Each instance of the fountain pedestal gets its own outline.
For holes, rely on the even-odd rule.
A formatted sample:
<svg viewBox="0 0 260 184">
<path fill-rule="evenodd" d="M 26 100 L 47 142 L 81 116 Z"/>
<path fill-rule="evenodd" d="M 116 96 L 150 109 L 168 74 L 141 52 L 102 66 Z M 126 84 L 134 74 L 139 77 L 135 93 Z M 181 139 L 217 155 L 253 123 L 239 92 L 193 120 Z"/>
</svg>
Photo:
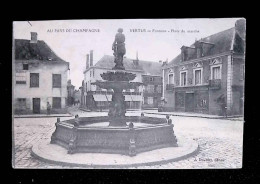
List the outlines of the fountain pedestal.
<svg viewBox="0 0 260 184">
<path fill-rule="evenodd" d="M 97 81 L 93 83 L 92 84 L 104 89 L 113 89 L 112 100 L 109 105 L 109 111 L 108 115 L 110 124 L 108 125 L 111 126 L 119 126 L 123 127 L 126 126 L 126 116 L 125 118 L 126 109 L 125 98 L 122 92 L 127 89 L 137 89 L 135 88 L 143 84 L 139 82 L 130 82 L 130 80 L 135 80 L 133 79 L 137 76 L 134 74 L 122 71 L 112 71 L 114 72 L 109 72 L 101 74 L 102 79 L 107 81 Z"/>
</svg>

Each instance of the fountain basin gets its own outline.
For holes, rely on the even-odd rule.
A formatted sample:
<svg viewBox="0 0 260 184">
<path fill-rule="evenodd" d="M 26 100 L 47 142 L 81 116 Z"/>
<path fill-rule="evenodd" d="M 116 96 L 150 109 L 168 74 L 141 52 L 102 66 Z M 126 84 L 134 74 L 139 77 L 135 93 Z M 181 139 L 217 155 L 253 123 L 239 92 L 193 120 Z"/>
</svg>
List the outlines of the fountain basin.
<svg viewBox="0 0 260 184">
<path fill-rule="evenodd" d="M 70 120 L 55 123 L 56 129 L 51 138 L 51 143 L 57 144 L 67 149 L 69 154 L 78 153 L 114 153 L 133 156 L 138 153 L 152 150 L 167 147 L 174 147 L 178 146 L 176 137 L 175 137 L 172 124 L 167 124 L 166 119 L 134 116 L 130 117 L 125 117 L 125 121 L 127 122 L 127 126 L 118 127 L 109 126 L 109 117 L 103 117 L 77 118 Z M 129 124 L 133 123 L 133 127 Z"/>
</svg>

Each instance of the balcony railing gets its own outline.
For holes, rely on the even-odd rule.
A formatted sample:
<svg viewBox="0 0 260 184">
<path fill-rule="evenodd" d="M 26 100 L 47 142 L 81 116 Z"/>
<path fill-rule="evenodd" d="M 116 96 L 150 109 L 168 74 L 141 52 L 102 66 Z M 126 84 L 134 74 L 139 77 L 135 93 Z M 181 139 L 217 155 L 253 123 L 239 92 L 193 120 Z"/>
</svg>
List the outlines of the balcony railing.
<svg viewBox="0 0 260 184">
<path fill-rule="evenodd" d="M 166 90 L 171 91 L 174 89 L 174 84 L 166 84 Z"/>
<path fill-rule="evenodd" d="M 209 80 L 209 87 L 215 89 L 217 89 L 221 88 L 221 79 L 212 79 L 214 80 Z"/>
</svg>

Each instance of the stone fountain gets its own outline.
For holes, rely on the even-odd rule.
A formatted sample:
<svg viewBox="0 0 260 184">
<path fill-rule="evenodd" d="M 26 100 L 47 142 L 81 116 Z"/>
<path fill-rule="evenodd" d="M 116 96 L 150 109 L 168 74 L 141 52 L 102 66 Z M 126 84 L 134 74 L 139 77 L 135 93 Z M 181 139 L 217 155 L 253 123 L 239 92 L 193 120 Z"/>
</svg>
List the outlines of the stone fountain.
<svg viewBox="0 0 260 184">
<path fill-rule="evenodd" d="M 143 84 L 139 82 L 130 82 L 135 79 L 136 75 L 132 73 L 126 72 L 123 63 L 123 58 L 126 52 L 125 45 L 125 37 L 123 33 L 123 29 L 119 28 L 117 33 L 112 48 L 114 52 L 115 61 L 115 66 L 111 71 L 101 74 L 101 76 L 104 81 L 97 81 L 92 84 L 104 89 L 112 89 L 113 91 L 112 100 L 109 105 L 109 109 L 108 116 L 100 117 L 80 117 L 76 116 L 75 119 L 60 122 L 58 118 L 56 125 L 56 129 L 51 138 L 51 143 L 59 145 L 66 148 L 69 154 L 80 152 L 99 153 L 115 153 L 133 156 L 138 153 L 165 147 L 174 147 L 178 146 L 176 137 L 173 130 L 173 125 L 168 116 L 165 120 L 164 118 L 145 117 L 143 112 L 141 116 L 126 116 L 126 111 L 125 98 L 122 92 L 127 89 L 134 89 Z"/>
</svg>

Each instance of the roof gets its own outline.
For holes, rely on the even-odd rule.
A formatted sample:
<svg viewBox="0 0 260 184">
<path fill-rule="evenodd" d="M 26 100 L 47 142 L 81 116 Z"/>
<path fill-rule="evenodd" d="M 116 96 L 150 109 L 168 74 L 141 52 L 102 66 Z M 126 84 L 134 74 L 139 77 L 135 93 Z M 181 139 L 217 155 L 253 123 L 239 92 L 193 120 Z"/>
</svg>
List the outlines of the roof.
<svg viewBox="0 0 260 184">
<path fill-rule="evenodd" d="M 37 43 L 30 43 L 30 40 L 20 39 L 15 39 L 15 59 L 18 60 L 37 60 L 42 61 L 61 62 L 66 62 L 56 55 L 52 50 L 44 41 L 40 40 L 37 41 Z"/>
<path fill-rule="evenodd" d="M 123 65 L 124 63 L 125 70 L 132 70 L 141 71 L 148 75 L 161 75 L 161 68 L 162 64 L 160 63 L 149 61 L 138 60 L 138 64 L 135 64 L 135 60 L 127 58 L 124 58 L 123 61 Z M 95 67 L 99 67 L 103 68 L 112 69 L 115 65 L 114 60 L 114 56 L 106 55 L 105 55 L 93 66 Z"/>
<path fill-rule="evenodd" d="M 205 52 L 203 57 L 215 55 L 227 52 L 233 50 L 235 52 L 243 53 L 244 51 L 244 43 L 241 42 L 243 42 L 239 35 L 235 32 L 235 27 L 228 29 L 223 31 L 209 36 L 201 39 L 199 42 L 205 43 L 208 45 L 208 47 Z M 173 65 L 181 63 L 181 54 L 179 54 L 179 55 L 169 62 L 168 66 L 171 65 Z M 196 59 L 196 57 L 195 48 L 193 54 L 192 52 L 188 60 Z M 194 48 L 195 47 L 195 43 L 193 43 L 190 47 Z M 234 36 L 235 33 L 235 38 Z M 206 43 L 211 43 L 209 44 Z"/>
</svg>

